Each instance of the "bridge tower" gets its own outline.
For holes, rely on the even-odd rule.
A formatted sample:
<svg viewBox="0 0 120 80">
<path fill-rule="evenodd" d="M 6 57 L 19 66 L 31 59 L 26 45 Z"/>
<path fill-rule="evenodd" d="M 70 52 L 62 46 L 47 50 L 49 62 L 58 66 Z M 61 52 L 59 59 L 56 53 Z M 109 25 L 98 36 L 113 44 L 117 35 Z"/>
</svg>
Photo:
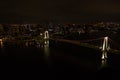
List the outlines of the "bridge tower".
<svg viewBox="0 0 120 80">
<path fill-rule="evenodd" d="M 44 34 L 44 36 L 45 34 L 44 39 L 49 39 L 49 35 L 48 31 L 45 31 Z"/>
<path fill-rule="evenodd" d="M 45 30 L 44 35 L 45 44 L 49 44 L 49 39 L 48 41 L 49 37 L 49 33 L 50 32 L 46 31 Z"/>
<path fill-rule="evenodd" d="M 107 53 L 110 49 L 110 47 L 108 43 L 108 37 L 104 37 L 104 39 L 102 49 L 102 59 L 106 59 L 107 57 Z"/>
</svg>

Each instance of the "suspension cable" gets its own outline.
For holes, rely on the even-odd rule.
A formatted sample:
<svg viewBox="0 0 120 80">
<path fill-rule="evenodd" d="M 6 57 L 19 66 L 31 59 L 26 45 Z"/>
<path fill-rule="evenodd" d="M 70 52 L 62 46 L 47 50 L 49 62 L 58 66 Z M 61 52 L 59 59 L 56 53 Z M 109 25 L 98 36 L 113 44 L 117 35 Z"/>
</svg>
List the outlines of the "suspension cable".
<svg viewBox="0 0 120 80">
<path fill-rule="evenodd" d="M 93 39 L 87 40 L 80 41 L 83 42 L 90 42 L 100 40 L 104 39 L 104 37 L 100 37 L 102 38 Z"/>
</svg>

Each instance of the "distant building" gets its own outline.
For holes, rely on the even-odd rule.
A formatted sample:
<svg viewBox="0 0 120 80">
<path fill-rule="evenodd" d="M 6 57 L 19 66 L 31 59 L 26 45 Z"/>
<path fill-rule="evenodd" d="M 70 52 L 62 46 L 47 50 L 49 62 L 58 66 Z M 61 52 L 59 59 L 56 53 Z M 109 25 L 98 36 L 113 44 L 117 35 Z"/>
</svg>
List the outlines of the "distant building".
<svg viewBox="0 0 120 80">
<path fill-rule="evenodd" d="M 19 24 L 11 24 L 10 27 L 10 34 L 14 36 L 16 36 L 20 34 L 19 28 Z"/>
<path fill-rule="evenodd" d="M 1 36 L 4 32 L 4 29 L 2 24 L 0 24 L 0 34 Z"/>
</svg>

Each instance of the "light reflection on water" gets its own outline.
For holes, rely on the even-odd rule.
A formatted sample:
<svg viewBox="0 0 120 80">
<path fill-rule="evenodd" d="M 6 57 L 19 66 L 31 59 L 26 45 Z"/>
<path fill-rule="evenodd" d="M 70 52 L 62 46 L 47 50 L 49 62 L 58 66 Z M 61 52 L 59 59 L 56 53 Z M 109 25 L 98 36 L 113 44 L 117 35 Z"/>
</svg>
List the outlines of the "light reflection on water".
<svg viewBox="0 0 120 80">
<path fill-rule="evenodd" d="M 101 68 L 107 67 L 107 59 L 102 59 L 101 62 Z"/>
<path fill-rule="evenodd" d="M 45 40 L 44 49 L 44 56 L 45 60 L 49 66 L 51 63 L 50 54 L 49 41 L 50 40 Z"/>
<path fill-rule="evenodd" d="M 49 56 L 49 40 L 45 41 L 46 44 L 44 46 L 44 53 L 46 58 L 50 57 Z"/>
<path fill-rule="evenodd" d="M 98 58 L 100 58 L 98 61 L 94 61 L 97 59 L 93 59 L 97 57 L 94 57 L 90 58 L 91 57 L 87 55 L 87 52 L 86 55 L 88 56 L 81 55 L 84 54 L 84 51 L 85 50 L 87 50 L 87 48 L 81 48 L 80 51 L 78 47 L 78 52 L 77 50 L 75 57 L 74 55 L 76 50 L 73 46 L 72 50 L 73 48 L 73 52 L 68 49 L 63 49 L 65 48 L 59 49 L 61 48 L 55 49 L 58 47 L 51 48 L 49 45 L 49 40 L 47 40 L 43 43 L 45 43 L 43 47 L 36 47 L 36 48 L 41 50 L 42 48 L 42 51 L 39 52 L 40 55 L 41 53 L 44 54 L 44 57 L 43 55 L 45 62 L 47 62 L 51 67 L 51 64 L 57 64 L 57 62 L 59 66 L 60 63 L 64 63 L 61 65 L 68 64 L 72 64 L 70 65 L 76 64 L 73 66 L 81 64 L 80 65 L 80 66 L 84 65 L 82 66 L 96 67 L 103 68 L 108 66 L 111 64 L 107 64 L 111 61 L 108 59 L 107 58 L 107 57 L 106 58 L 106 59 L 101 59 L 101 54 Z M 8 52 L 5 50 L 6 51 L 2 50 L 5 48 L 3 48 L 2 47 L 1 52 L 5 54 L 3 55 L 8 55 L 4 53 Z M 87 65 L 87 63 L 91 63 L 89 62 L 93 63 L 92 65 L 90 64 Z M 106 54 L 105 52 L 104 55 L 104 56 L 107 56 Z M 66 50 L 69 52 L 64 51 Z M 14 51 L 10 51 L 13 52 L 14 54 Z M 108 57 L 108 58 L 109 58 L 109 54 Z M 83 50 L 81 49 L 83 49 L 85 49 Z M 41 52 L 43 51 L 43 53 Z M 96 51 L 95 53 L 97 53 Z M 87 56 L 88 58 L 86 58 Z M 73 55 L 70 55 L 71 54 Z M 84 57 L 81 57 L 82 56 Z"/>
</svg>

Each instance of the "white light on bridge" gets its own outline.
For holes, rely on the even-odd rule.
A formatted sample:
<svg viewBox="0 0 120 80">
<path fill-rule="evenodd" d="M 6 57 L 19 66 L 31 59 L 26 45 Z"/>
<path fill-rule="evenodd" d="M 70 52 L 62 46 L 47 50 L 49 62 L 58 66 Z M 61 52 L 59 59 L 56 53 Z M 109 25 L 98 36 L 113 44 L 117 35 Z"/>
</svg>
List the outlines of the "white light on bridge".
<svg viewBox="0 0 120 80">
<path fill-rule="evenodd" d="M 108 47 L 108 37 L 105 37 L 104 40 L 102 50 L 105 51 Z"/>
<path fill-rule="evenodd" d="M 106 59 L 107 57 L 107 52 L 110 48 L 108 45 L 108 37 L 104 37 L 104 39 L 102 49 L 103 53 L 102 54 L 102 59 Z"/>
<path fill-rule="evenodd" d="M 106 40 L 108 40 L 108 37 L 105 37 Z"/>
<path fill-rule="evenodd" d="M 44 35 L 45 33 L 44 39 L 48 39 L 49 38 L 49 34 L 48 31 L 45 31 Z"/>
</svg>

